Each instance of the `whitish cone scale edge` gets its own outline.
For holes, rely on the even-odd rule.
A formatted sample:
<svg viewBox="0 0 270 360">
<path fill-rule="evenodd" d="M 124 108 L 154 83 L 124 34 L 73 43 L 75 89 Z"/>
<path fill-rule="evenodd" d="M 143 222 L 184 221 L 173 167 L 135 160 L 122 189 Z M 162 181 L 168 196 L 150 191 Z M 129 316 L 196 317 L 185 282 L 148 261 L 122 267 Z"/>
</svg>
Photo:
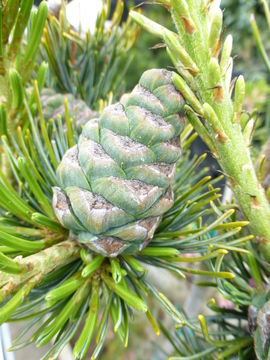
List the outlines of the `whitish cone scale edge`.
<svg viewBox="0 0 270 360">
<path fill-rule="evenodd" d="M 164 214 L 173 206 L 174 197 L 171 185 L 174 180 L 175 164 L 181 155 L 180 142 L 179 136 L 182 128 L 181 117 L 184 107 L 184 100 L 172 84 L 172 73 L 166 70 L 154 69 L 145 72 L 140 79 L 139 83 L 130 94 L 124 95 L 119 103 L 105 108 L 99 119 L 89 120 L 84 127 L 77 144 L 66 152 L 57 170 L 59 186 L 53 188 L 53 208 L 60 223 L 66 228 L 70 230 L 70 236 L 78 241 L 83 246 L 95 252 L 106 256 L 113 257 L 122 253 L 131 254 L 143 249 L 152 238 Z"/>
</svg>

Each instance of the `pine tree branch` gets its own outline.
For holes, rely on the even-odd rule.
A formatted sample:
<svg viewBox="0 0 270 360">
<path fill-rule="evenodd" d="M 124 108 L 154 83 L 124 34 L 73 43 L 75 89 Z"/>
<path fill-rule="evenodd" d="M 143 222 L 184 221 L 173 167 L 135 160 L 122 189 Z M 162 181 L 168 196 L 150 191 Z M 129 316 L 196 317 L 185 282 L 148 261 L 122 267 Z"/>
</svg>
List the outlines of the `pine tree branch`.
<svg viewBox="0 0 270 360">
<path fill-rule="evenodd" d="M 27 265 L 30 270 L 21 274 L 13 275 L 4 272 L 0 272 L 0 302 L 7 298 L 10 294 L 16 290 L 28 280 L 38 274 L 42 274 L 42 277 L 47 274 L 59 267 L 67 264 L 80 257 L 80 249 L 74 241 L 68 240 L 63 242 L 39 252 L 39 253 L 24 258 L 20 261 L 17 262 L 22 265 Z"/>
<path fill-rule="evenodd" d="M 221 166 L 223 171 L 228 178 L 235 196 L 244 214 L 250 223 L 250 227 L 255 235 L 258 243 L 266 259 L 270 260 L 270 208 L 264 191 L 256 176 L 249 150 L 250 138 L 250 133 L 241 128 L 242 107 L 245 91 L 245 85 L 242 75 L 238 79 L 235 86 L 234 102 L 231 98 L 234 82 L 231 82 L 232 66 L 231 52 L 232 48 L 232 39 L 229 34 L 224 43 L 220 63 L 218 59 L 221 46 L 222 12 L 217 1 L 210 3 L 204 1 L 182 0 L 171 0 L 171 13 L 178 33 L 173 33 L 165 28 L 157 25 L 139 13 L 131 12 L 131 17 L 147 30 L 160 37 L 166 44 L 169 53 L 175 66 L 180 73 L 181 77 L 175 73 L 174 80 L 175 85 L 185 98 L 187 102 L 199 116 L 197 120 L 192 122 L 195 129 L 204 139 Z M 189 79 L 192 74 L 192 83 Z"/>
</svg>

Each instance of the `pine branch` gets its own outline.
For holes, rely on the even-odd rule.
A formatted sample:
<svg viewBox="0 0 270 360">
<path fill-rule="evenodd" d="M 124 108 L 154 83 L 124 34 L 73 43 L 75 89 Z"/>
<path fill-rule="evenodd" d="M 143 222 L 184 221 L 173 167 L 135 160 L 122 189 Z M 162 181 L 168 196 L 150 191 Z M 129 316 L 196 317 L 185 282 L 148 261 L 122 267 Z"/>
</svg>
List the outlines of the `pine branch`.
<svg viewBox="0 0 270 360">
<path fill-rule="evenodd" d="M 236 275 L 234 279 L 230 280 L 218 280 L 218 289 L 221 295 L 217 295 L 209 300 L 207 305 L 211 313 L 205 317 L 199 314 L 198 319 L 189 319 L 192 326 L 179 328 L 172 336 L 164 326 L 160 325 L 161 330 L 171 343 L 175 349 L 174 355 L 169 359 L 196 359 L 202 357 L 211 360 L 218 358 L 223 359 L 230 359 L 234 356 L 241 356 L 245 359 L 253 358 L 264 359 L 269 358 L 270 351 L 269 344 L 269 334 L 267 330 L 268 322 L 265 321 L 269 310 L 269 292 L 266 285 L 270 270 L 258 257 L 256 249 L 249 245 L 249 254 L 239 254 L 233 253 L 222 263 L 222 268 L 231 271 Z M 206 283 L 199 281 L 196 286 L 215 286 L 215 284 Z"/>
<path fill-rule="evenodd" d="M 234 102 L 231 98 L 234 83 L 231 82 L 232 66 L 231 52 L 232 48 L 232 39 L 230 35 L 225 40 L 219 62 L 218 58 L 221 47 L 222 17 L 224 17 L 217 1 L 210 2 L 204 1 L 182 0 L 171 0 L 170 11 L 178 33 L 172 32 L 148 19 L 139 13 L 131 12 L 131 17 L 147 30 L 160 37 L 166 44 L 169 56 L 181 76 L 174 74 L 174 81 L 175 85 L 183 95 L 188 103 L 193 109 L 190 116 L 190 108 L 187 107 L 188 117 L 195 129 L 210 148 L 212 153 L 217 159 L 229 181 L 232 189 L 244 215 L 250 223 L 250 228 L 256 236 L 256 240 L 262 253 L 266 259 L 270 259 L 270 208 L 264 191 L 256 176 L 249 152 L 250 134 L 248 127 L 242 128 L 241 122 L 242 108 L 245 91 L 245 84 L 242 75 L 237 80 L 235 86 Z"/>
<path fill-rule="evenodd" d="M 55 245 L 50 247 L 35 254 L 28 256 L 16 261 L 18 265 L 26 265 L 28 269 L 19 274 L 15 275 L 11 275 L 5 272 L 0 272 L 0 302 L 7 298 L 11 293 L 15 291 L 27 281 L 37 275 L 40 275 L 41 279 L 46 275 L 58 268 L 70 263 L 80 257 L 80 248 L 72 241 L 68 240 Z"/>
<path fill-rule="evenodd" d="M 44 319 L 45 323 L 37 329 L 32 337 L 25 343 L 34 342 L 39 346 L 47 343 L 57 334 L 57 339 L 54 345 L 43 358 L 47 359 L 58 356 L 62 346 L 70 340 L 86 318 L 83 331 L 74 349 L 75 354 L 81 359 L 84 355 L 90 340 L 89 334 L 94 337 L 95 329 L 97 345 L 93 353 L 93 359 L 97 358 L 102 348 L 110 317 L 117 334 L 126 347 L 128 342 L 129 318 L 134 311 L 143 311 L 156 333 L 159 333 L 158 326 L 148 307 L 147 297 L 151 294 L 165 311 L 179 324 L 189 323 L 184 314 L 176 309 L 169 299 L 144 278 L 145 266 L 149 264 L 166 269 L 183 279 L 190 273 L 210 277 L 215 280 L 232 278 L 232 274 L 217 267 L 229 250 L 244 252 L 243 245 L 252 238 L 241 232 L 242 227 L 247 226 L 246 222 L 233 222 L 233 210 L 219 203 L 219 189 L 212 188 L 216 181 L 205 175 L 208 169 L 197 170 L 207 155 L 190 157 L 188 149 L 179 159 L 173 189 L 175 196 L 174 206 L 164 215 L 153 238 L 145 250 L 137 251 L 131 254 L 121 254 L 111 259 L 80 248 L 74 240 L 74 232 L 67 242 L 68 232 L 57 220 L 52 210 L 52 187 L 59 184 L 57 179 L 56 168 L 64 154 L 73 143 L 77 143 L 78 134 L 75 125 L 71 120 L 69 112 L 63 109 L 65 114 L 45 122 L 37 84 L 34 84 L 34 98 L 24 99 L 24 103 L 29 119 L 30 129 L 24 133 L 18 128 L 18 143 L 14 138 L 12 144 L 4 138 L 4 146 L 14 174 L 15 183 L 11 185 L 3 174 L 0 178 L 0 204 L 3 215 L 0 224 L 0 251 L 3 255 L 0 259 L 0 292 L 3 305 L 1 309 L 2 321 L 16 321 L 33 317 L 33 323 L 29 325 L 29 329 L 34 326 L 36 319 Z M 186 150 L 194 138 L 192 126 L 188 125 L 181 134 L 182 147 Z M 198 253 L 188 267 L 184 266 L 185 254 Z M 196 262 L 204 262 L 205 270 L 198 270 L 192 266 Z M 19 340 L 11 349 L 17 349 L 24 345 Z M 96 320 L 99 311 L 102 315 L 102 320 L 99 325 Z M 99 299 L 98 295 L 105 298 L 106 307 Z M 39 118 L 32 116 L 39 107 Z M 16 156 L 12 150 L 13 146 L 17 151 Z M 111 116 L 107 109 L 108 122 Z"/>
</svg>

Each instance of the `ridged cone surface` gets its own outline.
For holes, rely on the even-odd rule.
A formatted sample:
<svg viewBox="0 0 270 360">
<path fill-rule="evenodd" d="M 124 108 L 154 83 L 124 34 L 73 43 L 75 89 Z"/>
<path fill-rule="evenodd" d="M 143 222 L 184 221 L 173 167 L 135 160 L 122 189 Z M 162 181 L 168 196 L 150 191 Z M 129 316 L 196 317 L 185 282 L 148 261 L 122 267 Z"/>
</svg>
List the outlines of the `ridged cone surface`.
<svg viewBox="0 0 270 360">
<path fill-rule="evenodd" d="M 59 186 L 54 188 L 53 205 L 56 216 L 62 225 L 71 230 L 71 235 L 75 238 L 84 246 L 103 255 L 113 257 L 121 253 L 130 254 L 142 249 L 148 244 L 160 222 L 163 214 L 173 206 L 173 192 L 171 186 L 174 180 L 175 164 L 181 155 L 179 135 L 183 124 L 182 120 L 184 101 L 180 94 L 173 85 L 171 71 L 153 69 L 145 72 L 137 85 L 130 94 L 124 95 L 119 103 L 105 108 L 99 119 L 90 120 L 84 126 L 77 145 L 68 150 L 64 156 L 57 170 Z"/>
<path fill-rule="evenodd" d="M 41 97 L 41 102 L 43 111 L 43 115 L 45 120 L 54 119 L 56 120 L 59 116 L 64 119 L 65 115 L 64 100 L 67 99 L 68 103 L 68 108 L 70 116 L 76 121 L 77 128 L 82 127 L 85 123 L 94 118 L 97 117 L 98 113 L 90 109 L 84 101 L 80 99 L 76 99 L 72 94 L 62 94 L 56 93 L 51 89 L 46 88 L 42 90 Z"/>
</svg>

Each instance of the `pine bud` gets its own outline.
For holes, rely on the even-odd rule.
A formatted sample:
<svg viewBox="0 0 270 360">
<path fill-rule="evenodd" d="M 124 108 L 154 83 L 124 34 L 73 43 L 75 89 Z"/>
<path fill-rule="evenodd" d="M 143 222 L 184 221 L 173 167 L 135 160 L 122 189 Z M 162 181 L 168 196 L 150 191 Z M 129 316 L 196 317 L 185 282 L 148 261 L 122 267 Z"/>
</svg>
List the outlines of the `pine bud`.
<svg viewBox="0 0 270 360">
<path fill-rule="evenodd" d="M 202 115 L 203 113 L 203 109 L 199 101 L 195 95 L 186 83 L 178 74 L 174 73 L 173 76 L 173 81 L 176 87 L 180 92 L 185 99 L 199 115 Z"/>
<path fill-rule="evenodd" d="M 186 0 L 171 0 L 172 10 L 174 17 L 178 19 L 182 25 L 183 28 L 186 33 L 191 34 L 196 30 L 196 27 L 191 17 L 188 4 Z"/>
<path fill-rule="evenodd" d="M 209 65 L 209 80 L 212 87 L 220 85 L 221 75 L 220 71 L 220 67 L 216 58 L 211 58 Z"/>
<path fill-rule="evenodd" d="M 249 146 L 252 140 L 252 134 L 253 136 L 255 122 L 254 119 L 250 119 L 247 123 L 243 132 L 243 134 L 244 140 L 247 146 Z"/>
<path fill-rule="evenodd" d="M 175 57 L 179 59 L 184 66 L 186 70 L 190 72 L 195 77 L 198 73 L 198 68 L 184 48 L 180 43 L 178 36 L 175 33 L 167 31 L 163 31 L 163 38 L 166 44 Z"/>
<path fill-rule="evenodd" d="M 225 40 L 223 47 L 221 58 L 220 65 L 222 75 L 223 77 L 226 73 L 228 69 L 229 65 L 229 61 L 231 54 L 232 49 L 233 39 L 231 35 L 228 35 Z"/>
<path fill-rule="evenodd" d="M 222 12 L 220 8 L 218 8 L 214 13 L 212 17 L 212 19 L 210 27 L 208 43 L 209 45 L 210 56 L 213 56 L 217 57 L 218 55 L 219 50 L 220 46 L 220 37 L 222 28 L 223 16 Z"/>
<path fill-rule="evenodd" d="M 227 141 L 227 137 L 224 131 L 216 113 L 212 107 L 207 103 L 206 102 L 203 106 L 204 112 L 205 117 L 209 124 L 209 128 L 213 129 L 211 131 L 216 139 L 221 142 L 223 142 Z"/>
<path fill-rule="evenodd" d="M 241 75 L 240 75 L 237 80 L 235 88 L 234 105 L 234 122 L 239 123 L 240 123 L 240 120 L 242 111 L 242 107 L 245 96 L 245 81 L 243 76 Z"/>
<path fill-rule="evenodd" d="M 223 93 L 223 89 L 221 83 L 221 77 L 220 68 L 218 62 L 216 58 L 211 58 L 209 66 L 209 83 L 213 89 L 213 98 L 216 103 L 222 102 L 224 94 Z"/>
</svg>

